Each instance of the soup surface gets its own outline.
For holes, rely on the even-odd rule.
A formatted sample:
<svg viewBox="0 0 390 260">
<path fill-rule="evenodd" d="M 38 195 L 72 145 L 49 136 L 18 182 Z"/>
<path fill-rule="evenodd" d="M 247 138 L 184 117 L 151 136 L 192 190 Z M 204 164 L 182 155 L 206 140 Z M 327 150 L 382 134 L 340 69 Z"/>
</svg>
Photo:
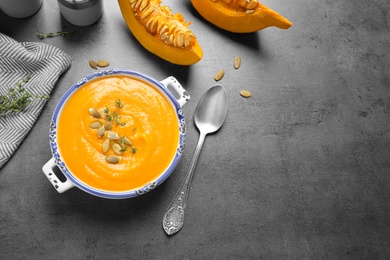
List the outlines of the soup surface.
<svg viewBox="0 0 390 260">
<path fill-rule="evenodd" d="M 99 78 L 88 82 L 72 94 L 64 106 L 59 118 L 57 128 L 57 138 L 59 150 L 63 160 L 70 172 L 80 180 L 91 187 L 108 191 L 126 191 L 140 188 L 156 179 L 171 163 L 176 153 L 179 142 L 179 124 L 175 109 L 167 98 L 152 86 L 137 79 L 128 76 L 116 75 Z M 90 109 L 99 111 L 100 116 L 90 114 Z"/>
</svg>

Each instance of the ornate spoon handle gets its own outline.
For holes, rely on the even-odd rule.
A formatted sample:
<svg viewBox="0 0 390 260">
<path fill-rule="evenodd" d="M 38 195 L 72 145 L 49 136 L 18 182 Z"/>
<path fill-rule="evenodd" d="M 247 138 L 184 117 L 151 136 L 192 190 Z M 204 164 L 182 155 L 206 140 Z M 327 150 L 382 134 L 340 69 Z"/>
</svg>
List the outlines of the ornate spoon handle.
<svg viewBox="0 0 390 260">
<path fill-rule="evenodd" d="M 188 196 L 195 167 L 203 144 L 206 134 L 201 132 L 190 166 L 187 172 L 184 180 L 181 186 L 168 208 L 168 209 L 164 215 L 163 220 L 163 228 L 165 232 L 169 235 L 175 234 L 177 232 L 181 229 L 184 223 L 184 217 L 187 201 Z"/>
</svg>

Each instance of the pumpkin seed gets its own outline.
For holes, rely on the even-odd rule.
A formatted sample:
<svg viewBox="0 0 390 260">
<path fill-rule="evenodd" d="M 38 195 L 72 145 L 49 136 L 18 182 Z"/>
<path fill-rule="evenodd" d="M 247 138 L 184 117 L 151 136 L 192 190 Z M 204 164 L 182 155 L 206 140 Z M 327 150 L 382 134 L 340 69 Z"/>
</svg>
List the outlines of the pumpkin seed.
<svg viewBox="0 0 390 260">
<path fill-rule="evenodd" d="M 144 0 L 138 0 L 135 5 L 134 8 L 136 10 L 138 10 L 143 1 Z M 136 11 L 135 13 L 137 13 Z"/>
<path fill-rule="evenodd" d="M 112 155 L 110 155 L 105 158 L 105 159 L 108 163 L 115 164 L 119 162 L 119 157 Z"/>
<path fill-rule="evenodd" d="M 98 129 L 98 133 L 97 133 L 99 138 L 100 138 L 104 135 L 105 131 L 105 126 L 104 125 L 102 126 Z"/>
<path fill-rule="evenodd" d="M 122 154 L 122 150 L 121 146 L 117 143 L 116 143 L 112 145 L 112 149 L 115 153 L 119 155 Z"/>
<path fill-rule="evenodd" d="M 135 15 L 137 14 L 139 20 L 145 27 L 148 32 L 153 35 L 158 34 L 163 42 L 168 45 L 180 48 L 188 47 L 194 44 L 192 37 L 196 37 L 192 34 L 191 30 L 174 15 L 169 7 L 165 6 L 160 6 L 160 4 L 156 2 L 148 0 L 130 0 L 132 10 L 133 10 Z"/>
<path fill-rule="evenodd" d="M 256 0 L 247 0 L 248 4 L 246 5 L 246 9 L 250 9 L 251 10 L 256 8 L 258 4 L 258 1 Z"/>
<path fill-rule="evenodd" d="M 132 144 L 132 142 L 125 136 L 123 136 L 124 145 L 125 144 L 129 146 L 133 145 Z"/>
<path fill-rule="evenodd" d="M 234 60 L 234 68 L 237 69 L 239 68 L 241 63 L 241 59 L 240 56 L 236 56 Z"/>
<path fill-rule="evenodd" d="M 142 13 L 140 19 L 144 19 L 150 16 L 154 11 L 153 7 L 150 5 L 149 6 L 145 11 L 145 12 Z"/>
<path fill-rule="evenodd" d="M 102 149 L 105 154 L 110 148 L 110 141 L 109 139 L 105 139 L 105 140 L 102 145 Z"/>
<path fill-rule="evenodd" d="M 191 42 L 192 36 L 191 34 L 187 34 L 185 37 L 185 41 L 184 46 L 187 47 L 189 46 Z"/>
<path fill-rule="evenodd" d="M 93 60 L 89 60 L 89 63 L 90 67 L 96 70 L 97 68 L 97 63 Z"/>
<path fill-rule="evenodd" d="M 101 127 L 101 123 L 97 121 L 96 121 L 92 123 L 91 122 L 90 127 L 92 129 L 99 129 Z"/>
<path fill-rule="evenodd" d="M 159 32 L 160 35 L 164 35 L 165 32 L 168 32 L 168 26 L 164 25 Z"/>
<path fill-rule="evenodd" d="M 110 131 L 109 131 L 107 135 L 107 138 L 110 140 L 115 140 L 113 141 L 118 140 L 119 140 L 120 137 L 119 136 L 116 132 Z"/>
<path fill-rule="evenodd" d="M 106 67 L 110 65 L 110 63 L 108 61 L 104 60 L 100 60 L 97 62 L 97 66 L 102 67 Z"/>
<path fill-rule="evenodd" d="M 109 131 L 112 129 L 112 123 L 109 121 L 108 120 L 105 124 L 105 129 Z"/>
<path fill-rule="evenodd" d="M 254 12 L 253 8 L 252 10 L 246 10 L 246 14 L 250 14 Z"/>
<path fill-rule="evenodd" d="M 178 47 L 183 47 L 184 45 L 184 35 L 181 31 L 179 34 L 178 32 L 177 39 L 177 43 Z"/>
<path fill-rule="evenodd" d="M 252 97 L 251 96 L 251 92 L 250 92 L 246 90 L 241 90 L 240 93 L 240 95 L 246 98 Z"/>
<path fill-rule="evenodd" d="M 100 115 L 99 111 L 94 108 L 89 108 L 89 114 L 94 117 L 97 118 L 101 118 L 101 113 Z"/>
<path fill-rule="evenodd" d="M 146 7 L 149 5 L 150 1 L 147 0 L 143 0 L 140 6 L 139 11 L 143 11 L 145 8 Z"/>
<path fill-rule="evenodd" d="M 245 5 L 248 4 L 247 0 L 238 0 L 238 4 L 237 2 L 238 6 L 245 8 Z"/>
<path fill-rule="evenodd" d="M 222 79 L 224 75 L 224 70 L 219 70 L 214 77 L 215 81 L 218 81 Z"/>
</svg>

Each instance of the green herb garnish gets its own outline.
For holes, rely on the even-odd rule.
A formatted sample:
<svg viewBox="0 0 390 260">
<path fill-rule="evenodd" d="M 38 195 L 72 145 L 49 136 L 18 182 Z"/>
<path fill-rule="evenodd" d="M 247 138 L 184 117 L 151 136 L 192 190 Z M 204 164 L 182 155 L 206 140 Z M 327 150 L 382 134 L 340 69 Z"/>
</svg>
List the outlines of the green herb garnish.
<svg viewBox="0 0 390 260">
<path fill-rule="evenodd" d="M 115 122 L 117 126 L 119 125 L 121 126 L 123 126 L 127 123 L 125 122 L 120 122 L 120 118 L 121 118 L 116 111 L 111 112 L 109 108 L 105 108 L 104 111 L 105 114 L 108 121 Z M 121 103 L 120 99 L 119 99 L 115 101 L 115 105 L 120 109 L 123 108 L 124 105 Z"/>
<path fill-rule="evenodd" d="M 12 87 L 8 89 L 6 95 L 0 95 L 0 116 L 6 116 L 12 113 L 22 112 L 33 100 L 38 100 L 42 99 L 46 100 L 50 99 L 48 95 L 37 96 L 32 94 L 25 89 L 24 86 L 31 78 L 31 76 L 27 76 L 20 81 L 16 83 L 16 87 Z"/>
<path fill-rule="evenodd" d="M 124 105 L 121 103 L 120 99 L 119 99 L 115 101 L 116 106 L 119 108 L 123 108 Z"/>
<path fill-rule="evenodd" d="M 117 143 L 118 144 L 121 146 L 121 150 L 119 151 L 123 152 L 128 150 L 128 146 L 130 146 L 132 150 L 132 153 L 135 154 L 137 150 L 136 148 L 132 146 L 131 142 L 127 139 L 127 144 L 125 139 L 126 137 L 124 136 L 123 135 Z"/>
<path fill-rule="evenodd" d="M 74 33 L 74 30 L 72 29 L 68 29 L 70 30 L 65 30 L 54 32 L 56 33 L 51 32 L 47 33 L 38 32 L 36 33 L 37 35 L 40 39 L 47 38 L 52 38 L 58 36 L 65 36 L 70 35 Z"/>
</svg>

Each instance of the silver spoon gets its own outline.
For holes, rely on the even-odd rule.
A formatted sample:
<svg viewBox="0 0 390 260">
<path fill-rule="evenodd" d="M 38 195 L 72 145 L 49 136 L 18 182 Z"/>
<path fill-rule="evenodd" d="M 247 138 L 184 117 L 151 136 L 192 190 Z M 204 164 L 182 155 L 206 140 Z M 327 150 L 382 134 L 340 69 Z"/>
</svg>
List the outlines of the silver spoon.
<svg viewBox="0 0 390 260">
<path fill-rule="evenodd" d="M 163 230 L 169 235 L 175 234 L 177 232 L 181 229 L 184 223 L 184 215 L 191 182 L 194 170 L 196 164 L 205 138 L 207 134 L 215 132 L 221 127 L 225 120 L 227 112 L 228 98 L 225 88 L 221 85 L 214 85 L 205 93 L 203 95 L 197 105 L 194 117 L 195 124 L 200 132 L 199 139 L 190 165 L 182 184 L 167 210 L 163 218 Z"/>
</svg>

